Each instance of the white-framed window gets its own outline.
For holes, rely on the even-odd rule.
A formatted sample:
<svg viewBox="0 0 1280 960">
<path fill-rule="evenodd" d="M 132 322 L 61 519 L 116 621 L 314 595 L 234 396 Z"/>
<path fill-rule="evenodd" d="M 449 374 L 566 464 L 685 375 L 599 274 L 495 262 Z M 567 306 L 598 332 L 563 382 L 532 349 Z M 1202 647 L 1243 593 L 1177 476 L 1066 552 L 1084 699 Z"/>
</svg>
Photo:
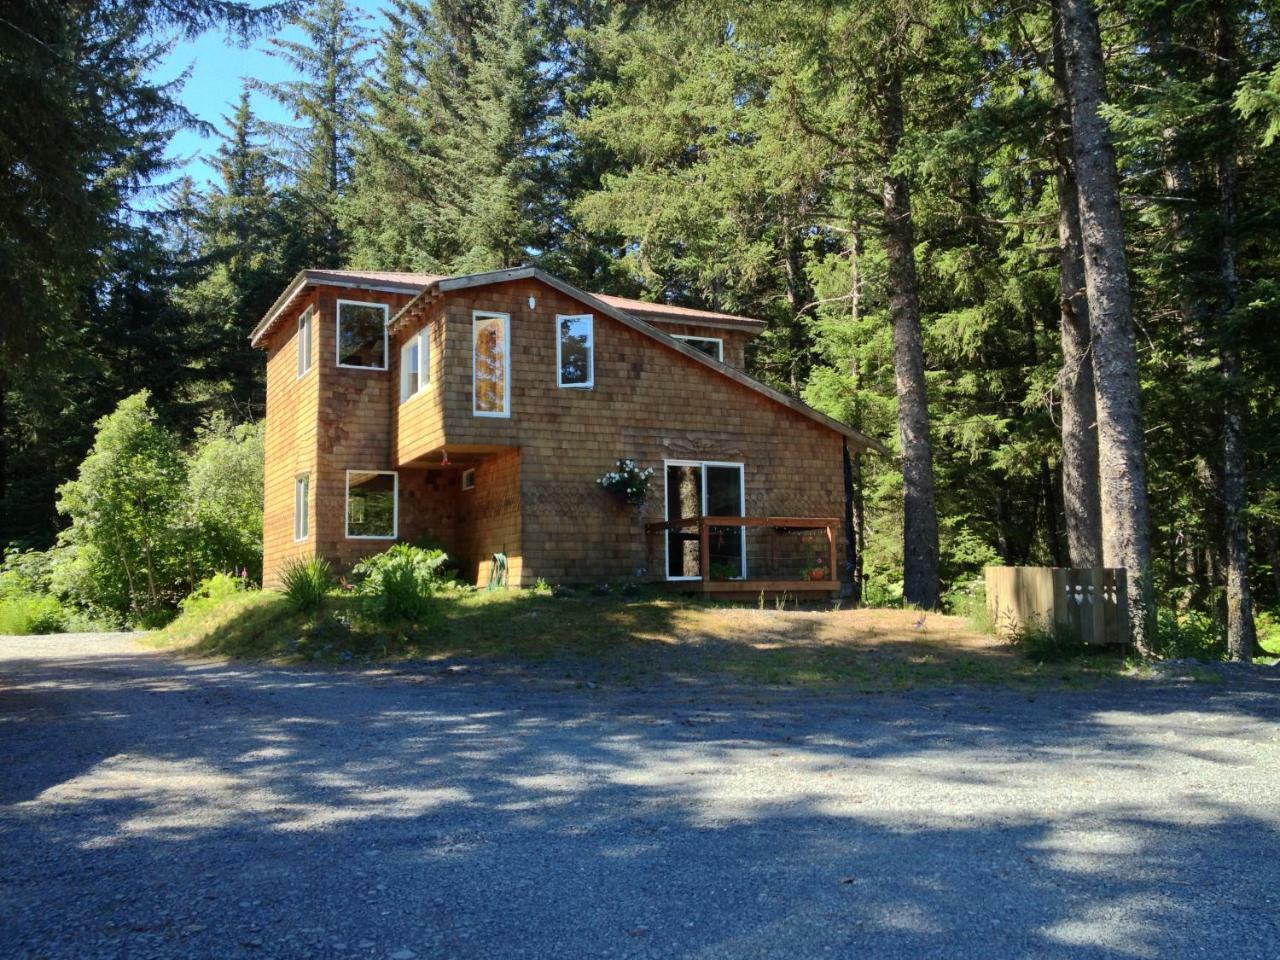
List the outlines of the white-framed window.
<svg viewBox="0 0 1280 960">
<path fill-rule="evenodd" d="M 461 490 L 471 490 L 475 488 L 475 469 L 471 468 L 463 471 L 461 475 Z"/>
<path fill-rule="evenodd" d="M 593 315 L 556 315 L 557 384 L 562 388 L 592 388 L 594 380 L 594 350 Z"/>
<path fill-rule="evenodd" d="M 429 386 L 429 349 L 428 330 L 425 328 L 411 337 L 402 347 L 400 354 L 400 398 L 402 403 Z"/>
<path fill-rule="evenodd" d="M 398 474 L 394 471 L 380 471 L 346 470 L 346 539 L 395 539 L 398 534 Z"/>
<path fill-rule="evenodd" d="M 309 473 L 304 473 L 295 476 L 294 523 L 294 541 L 305 541 L 309 534 Z"/>
<path fill-rule="evenodd" d="M 723 340 L 719 338 L 684 335 L 673 335 L 673 339 L 685 342 L 694 348 L 716 360 L 723 362 Z"/>
<path fill-rule="evenodd" d="M 297 337 L 297 375 L 299 379 L 306 374 L 311 367 L 312 355 L 312 332 L 314 311 L 314 307 L 308 307 L 300 316 L 298 320 Z"/>
<path fill-rule="evenodd" d="M 387 330 L 388 308 L 386 304 L 338 300 L 336 306 L 336 328 L 337 366 L 351 369 L 387 370 L 388 336 Z"/>
<path fill-rule="evenodd" d="M 704 516 L 745 517 L 745 465 L 739 462 L 663 460 L 663 494 L 665 518 L 670 522 Z M 708 544 L 711 555 L 704 560 L 709 564 L 712 579 L 747 579 L 747 565 L 745 527 L 712 527 Z M 700 539 L 694 526 L 667 529 L 664 547 L 665 576 L 669 580 L 699 580 L 702 565 Z"/>
<path fill-rule="evenodd" d="M 508 314 L 474 310 L 472 339 L 473 355 L 473 415 L 481 417 L 510 417 L 510 319 Z"/>
</svg>

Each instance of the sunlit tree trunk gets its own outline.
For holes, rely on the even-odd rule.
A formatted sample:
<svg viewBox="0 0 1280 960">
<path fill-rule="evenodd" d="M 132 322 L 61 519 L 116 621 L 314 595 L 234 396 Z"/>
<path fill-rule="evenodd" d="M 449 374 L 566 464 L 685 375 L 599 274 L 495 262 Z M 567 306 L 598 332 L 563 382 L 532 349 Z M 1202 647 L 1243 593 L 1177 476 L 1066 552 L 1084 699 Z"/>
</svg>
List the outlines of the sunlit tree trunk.
<svg viewBox="0 0 1280 960">
<path fill-rule="evenodd" d="M 1217 163 L 1220 229 L 1219 260 L 1220 294 L 1218 329 L 1220 375 L 1223 381 L 1222 452 L 1222 509 L 1226 575 L 1227 638 L 1229 654 L 1233 660 L 1251 661 L 1256 638 L 1249 578 L 1248 549 L 1246 524 L 1245 447 L 1242 417 L 1243 395 L 1241 365 L 1234 313 L 1238 305 L 1239 291 L 1236 238 L 1236 205 L 1238 178 L 1235 136 L 1222 137 Z M 1229 3 L 1219 6 L 1216 59 L 1218 85 L 1221 95 L 1229 98 L 1236 84 L 1235 25 Z M 1234 134 L 1234 118 L 1228 112 L 1225 127 Z"/>
<path fill-rule="evenodd" d="M 1101 44 L 1096 13 L 1090 0 L 1062 0 L 1063 32 L 1071 105 L 1072 129 L 1089 311 L 1098 424 L 1104 563 L 1127 569 L 1131 637 L 1140 651 L 1149 652 L 1153 616 L 1152 569 L 1145 467 L 1145 451 L 1135 339 L 1115 156 L 1101 108 L 1106 99 Z"/>
<path fill-rule="evenodd" d="M 1090 331 L 1071 129 L 1071 115 L 1059 3 L 1054 3 L 1052 36 L 1056 112 L 1053 141 L 1055 146 L 1057 191 L 1059 204 L 1058 233 L 1060 272 L 1060 325 L 1063 366 L 1058 379 L 1061 393 L 1062 495 L 1067 547 L 1072 567 L 1099 567 L 1103 561 L 1098 442 L 1094 378 L 1090 348 Z"/>
<path fill-rule="evenodd" d="M 931 437 L 924 370 L 919 298 L 909 186 L 906 177 L 894 171 L 894 161 L 903 136 L 904 116 L 901 75 L 895 68 L 884 78 L 880 119 L 885 168 L 882 190 L 883 231 L 890 293 L 889 297 L 904 494 L 904 600 L 924 609 L 936 609 L 940 601 L 938 528 L 936 513 Z"/>
</svg>

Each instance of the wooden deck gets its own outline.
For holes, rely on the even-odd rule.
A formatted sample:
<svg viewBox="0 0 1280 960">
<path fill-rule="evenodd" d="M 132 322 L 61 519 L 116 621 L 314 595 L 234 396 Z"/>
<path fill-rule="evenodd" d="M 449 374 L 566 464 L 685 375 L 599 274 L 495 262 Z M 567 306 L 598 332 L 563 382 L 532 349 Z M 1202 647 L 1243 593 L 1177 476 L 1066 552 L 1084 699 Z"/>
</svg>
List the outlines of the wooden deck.
<svg viewBox="0 0 1280 960">
<path fill-rule="evenodd" d="M 666 569 L 662 581 L 674 589 L 711 594 L 806 592 L 833 593 L 840 591 L 840 583 L 835 574 L 837 569 L 836 528 L 841 521 L 837 518 L 777 517 L 699 516 L 645 524 L 647 537 L 693 527 L 697 527 L 699 544 L 699 576 L 694 579 L 674 579 L 666 577 Z M 822 579 L 730 578 L 712 578 L 709 562 L 711 529 L 723 527 L 761 527 L 782 530 L 824 530 L 826 535 L 827 553 L 826 577 Z M 751 559 L 748 554 L 746 564 L 749 572 Z M 744 529 L 743 550 L 746 542 Z"/>
</svg>

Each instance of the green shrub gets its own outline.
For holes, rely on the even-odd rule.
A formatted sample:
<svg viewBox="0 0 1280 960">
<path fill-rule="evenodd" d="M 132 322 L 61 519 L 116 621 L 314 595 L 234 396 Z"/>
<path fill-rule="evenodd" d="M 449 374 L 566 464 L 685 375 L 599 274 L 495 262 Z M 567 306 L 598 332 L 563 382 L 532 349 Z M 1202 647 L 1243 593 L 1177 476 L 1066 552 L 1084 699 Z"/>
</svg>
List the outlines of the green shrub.
<svg viewBox="0 0 1280 960">
<path fill-rule="evenodd" d="M 1026 622 L 998 622 L 994 627 L 1001 637 L 1016 647 L 1028 657 L 1039 662 L 1051 662 L 1069 660 L 1085 654 L 1090 649 L 1083 641 L 1078 631 L 1069 625 L 1054 621 L 1034 620 Z"/>
<path fill-rule="evenodd" d="M 69 617 L 68 610 L 55 598 L 48 595 L 29 593 L 11 593 L 0 600 L 0 635 L 23 635 L 61 632 L 66 629 Z"/>
<path fill-rule="evenodd" d="M 984 579 L 978 578 L 954 583 L 941 597 L 943 611 L 950 615 L 965 617 L 976 632 L 991 635 L 994 631 L 994 625 L 987 606 L 987 598 Z"/>
<path fill-rule="evenodd" d="M 1259 610 L 1254 613 L 1258 644 L 1265 653 L 1275 656 L 1280 654 L 1280 616 L 1270 611 Z"/>
<path fill-rule="evenodd" d="M 282 590 L 290 607 L 298 613 L 317 613 L 322 609 L 327 595 L 335 584 L 332 568 L 326 559 L 314 557 L 306 560 L 293 560 L 284 567 L 281 577 Z"/>
<path fill-rule="evenodd" d="M 381 622 L 420 621 L 429 613 L 431 597 L 436 588 L 444 584 L 443 570 L 449 558 L 442 550 L 426 550 L 407 544 L 397 544 L 388 550 L 364 559 L 353 568 L 352 572 L 359 580 L 358 591 L 366 599 L 369 613 Z"/>
<path fill-rule="evenodd" d="M 245 588 L 245 580 L 226 573 L 219 573 L 201 582 L 179 605 L 182 615 L 197 613 L 217 606 Z"/>
<path fill-rule="evenodd" d="M 1178 612 L 1163 608 L 1158 610 L 1153 649 L 1161 657 L 1167 659 L 1194 659 L 1213 661 L 1225 659 L 1227 652 L 1225 634 L 1221 624 L 1212 617 L 1196 611 Z"/>
<path fill-rule="evenodd" d="M 902 606 L 903 588 L 902 582 L 885 582 L 872 578 L 866 580 L 863 585 L 862 602 L 863 606 L 874 608 L 894 608 Z"/>
</svg>

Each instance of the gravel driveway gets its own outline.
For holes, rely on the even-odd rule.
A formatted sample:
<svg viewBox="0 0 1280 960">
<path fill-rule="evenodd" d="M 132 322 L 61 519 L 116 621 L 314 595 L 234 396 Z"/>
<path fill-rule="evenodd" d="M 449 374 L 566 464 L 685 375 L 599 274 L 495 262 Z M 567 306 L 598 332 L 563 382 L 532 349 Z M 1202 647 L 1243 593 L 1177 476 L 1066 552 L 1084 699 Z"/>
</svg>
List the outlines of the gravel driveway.
<svg viewBox="0 0 1280 960">
<path fill-rule="evenodd" d="M 839 699 L 795 693 L 707 691 L 672 685 L 643 690 L 579 689 L 538 680 L 459 673 L 333 673 L 176 659 L 117 636 L 0 639 L 0 957 L 259 958 L 679 957 L 1276 958 L 1280 950 L 1280 678 L 1232 678 L 1226 684 L 1133 682 L 1090 692 L 965 689 Z"/>
</svg>

